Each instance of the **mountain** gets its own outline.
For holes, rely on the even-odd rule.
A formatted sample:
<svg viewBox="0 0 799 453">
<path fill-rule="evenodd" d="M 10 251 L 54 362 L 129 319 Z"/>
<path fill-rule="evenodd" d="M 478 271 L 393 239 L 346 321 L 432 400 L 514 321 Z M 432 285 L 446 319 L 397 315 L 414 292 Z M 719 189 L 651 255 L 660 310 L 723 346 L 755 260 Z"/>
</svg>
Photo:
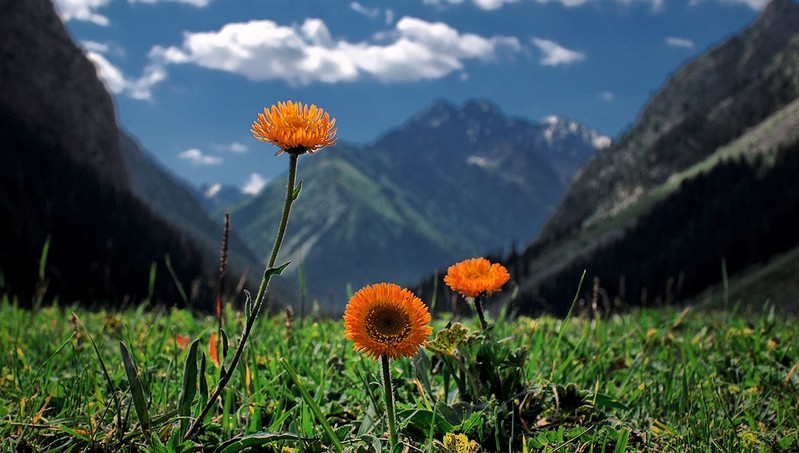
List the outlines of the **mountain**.
<svg viewBox="0 0 799 453">
<path fill-rule="evenodd" d="M 459 108 L 441 99 L 371 144 L 361 147 L 343 144 L 300 159 L 299 177 L 304 181 L 302 192 L 292 213 L 287 238 L 282 250 L 283 259 L 302 264 L 309 293 L 322 299 L 330 311 L 343 308 L 348 283 L 354 290 L 364 284 L 382 281 L 413 282 L 432 270 L 444 268 L 455 261 L 528 241 L 548 216 L 573 173 L 585 159 L 610 140 L 572 120 L 554 117 L 539 123 L 508 117 L 487 100 L 471 100 Z M 285 191 L 284 182 L 279 178 L 249 202 L 232 210 L 233 225 L 257 253 L 266 256 L 273 240 Z"/>
<path fill-rule="evenodd" d="M 156 301 L 172 304 L 184 304 L 183 289 L 189 302 L 208 306 L 213 298 L 219 246 L 211 249 L 197 238 L 214 230 L 217 244 L 221 241 L 222 228 L 211 221 L 186 190 L 182 191 L 119 129 L 112 98 L 97 75 L 97 69 L 73 42 L 49 0 L 3 1 L 0 19 L 0 129 L 0 233 L 0 271 L 2 290 L 18 296 L 23 304 L 29 304 L 34 294 L 44 288 L 42 279 L 48 282 L 49 293 L 66 300 L 108 306 L 137 302 L 152 296 Z M 40 266 L 40 258 L 47 245 L 46 259 Z M 151 266 L 157 271 L 152 281 Z"/>
<path fill-rule="evenodd" d="M 580 171 L 566 193 L 562 202 L 542 230 L 542 239 L 568 234 L 590 223 L 613 215 L 641 198 L 674 174 L 695 164 L 793 100 L 799 92 L 794 70 L 799 39 L 796 34 L 799 21 L 799 7 L 791 0 L 774 0 L 749 27 L 678 70 L 648 103 L 632 128 L 619 139 L 615 145 L 593 156 Z"/>
<path fill-rule="evenodd" d="M 243 192 L 241 188 L 237 186 L 218 183 L 211 183 L 209 184 L 203 184 L 196 193 L 196 196 L 200 201 L 208 212 L 217 213 L 221 212 L 223 214 L 228 207 L 235 206 L 251 199 L 255 195 Z"/>
<path fill-rule="evenodd" d="M 196 243 L 211 264 L 218 259 L 222 238 L 224 213 L 213 220 L 198 200 L 194 189 L 163 168 L 131 135 L 122 130 L 120 147 L 131 191 L 141 200 L 159 217 Z M 260 268 L 259 259 L 253 255 L 249 247 L 233 232 L 228 241 L 228 264 L 231 275 L 237 276 L 249 269 L 255 270 Z"/>
<path fill-rule="evenodd" d="M 722 269 L 730 275 L 741 273 L 799 245 L 799 195 L 795 181 L 799 144 L 799 6 L 790 0 L 773 0 L 753 23 L 736 35 L 681 68 L 646 105 L 633 127 L 611 146 L 595 154 L 582 167 L 538 237 L 522 252 L 506 259 L 521 290 L 513 306 L 524 313 L 546 310 L 564 314 L 570 305 L 583 270 L 587 278 L 582 299 L 592 300 L 592 282 L 597 281 L 599 299 L 627 305 L 644 305 L 696 296 L 721 280 Z M 799 271 L 786 271 L 784 285 L 797 286 Z"/>
</svg>

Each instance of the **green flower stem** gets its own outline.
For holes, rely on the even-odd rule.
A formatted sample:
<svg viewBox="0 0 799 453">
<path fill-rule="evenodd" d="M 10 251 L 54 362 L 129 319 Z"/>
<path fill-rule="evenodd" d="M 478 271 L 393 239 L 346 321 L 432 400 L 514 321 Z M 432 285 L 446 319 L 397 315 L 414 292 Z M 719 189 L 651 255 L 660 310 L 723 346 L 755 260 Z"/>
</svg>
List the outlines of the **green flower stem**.
<svg viewBox="0 0 799 453">
<path fill-rule="evenodd" d="M 393 393 L 393 387 L 389 365 L 389 358 L 384 355 L 380 356 L 382 367 L 383 379 L 383 383 L 385 394 L 387 415 L 389 424 L 390 442 L 391 451 L 393 452 L 398 442 L 398 439 L 396 425 L 396 417 Z"/>
<path fill-rule="evenodd" d="M 184 440 L 189 440 L 194 436 L 202 425 L 206 416 L 214 405 L 233 375 L 242 355 L 255 321 L 264 303 L 266 290 L 273 272 L 278 253 L 284 237 L 292 204 L 295 198 L 295 188 L 298 158 L 301 153 L 293 152 L 288 152 L 290 158 L 287 188 L 287 192 L 277 236 L 263 277 L 256 296 L 252 313 L 247 320 L 237 347 L 228 369 L 220 378 L 219 382 L 200 413 L 184 436 Z"/>
<path fill-rule="evenodd" d="M 485 318 L 484 313 L 482 307 L 483 294 L 481 294 L 476 297 L 472 299 L 481 324 L 482 330 L 484 331 L 488 329 L 488 324 Z"/>
</svg>

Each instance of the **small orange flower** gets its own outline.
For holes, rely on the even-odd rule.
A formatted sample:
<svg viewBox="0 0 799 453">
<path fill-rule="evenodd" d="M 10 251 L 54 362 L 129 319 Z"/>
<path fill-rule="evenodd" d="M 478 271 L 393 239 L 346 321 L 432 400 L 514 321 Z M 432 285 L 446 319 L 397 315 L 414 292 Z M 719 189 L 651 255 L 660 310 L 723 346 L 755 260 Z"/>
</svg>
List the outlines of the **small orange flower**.
<svg viewBox="0 0 799 453">
<path fill-rule="evenodd" d="M 461 294 L 465 297 L 476 297 L 484 293 L 490 294 L 501 289 L 504 284 L 509 280 L 510 276 L 506 268 L 500 264 L 496 263 L 492 263 L 486 259 L 481 257 L 463 261 L 449 267 L 446 275 L 443 280 L 452 290 Z"/>
<path fill-rule="evenodd" d="M 382 283 L 364 287 L 353 295 L 346 307 L 344 317 L 345 337 L 355 342 L 354 348 L 375 359 L 379 356 L 385 356 L 390 359 L 400 356 L 411 357 L 417 353 L 418 349 L 432 333 L 432 328 L 429 324 L 431 316 L 425 304 L 410 291 L 394 284 Z"/>
<path fill-rule="evenodd" d="M 290 153 L 301 154 L 308 152 L 312 154 L 319 149 L 336 144 L 336 137 L 335 118 L 330 118 L 328 113 L 314 105 L 309 106 L 297 102 L 288 101 L 284 102 L 278 102 L 277 106 L 273 105 L 269 108 L 265 108 L 263 113 L 259 113 L 257 121 L 253 122 L 251 132 L 255 139 L 271 143 L 280 148 L 276 155 L 280 155 L 285 151 Z"/>
</svg>

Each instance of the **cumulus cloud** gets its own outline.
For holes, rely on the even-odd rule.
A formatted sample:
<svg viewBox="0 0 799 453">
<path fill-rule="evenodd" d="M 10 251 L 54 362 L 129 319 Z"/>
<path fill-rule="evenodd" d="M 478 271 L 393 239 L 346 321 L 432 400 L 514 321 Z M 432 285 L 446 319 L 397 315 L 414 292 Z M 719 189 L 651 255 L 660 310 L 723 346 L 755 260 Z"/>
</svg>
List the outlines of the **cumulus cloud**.
<svg viewBox="0 0 799 453">
<path fill-rule="evenodd" d="M 212 149 L 223 152 L 229 152 L 238 154 L 245 153 L 249 151 L 249 147 L 245 144 L 238 142 L 234 142 L 227 144 L 217 144 L 211 145 Z"/>
<path fill-rule="evenodd" d="M 181 152 L 178 156 L 181 159 L 186 160 L 195 165 L 217 165 L 222 163 L 222 158 L 218 156 L 213 156 L 205 154 L 200 150 L 196 148 L 192 148 Z"/>
<path fill-rule="evenodd" d="M 689 49 L 695 49 L 695 43 L 691 40 L 686 38 L 674 37 L 668 37 L 663 41 L 669 46 L 682 48 Z"/>
<path fill-rule="evenodd" d="M 110 20 L 105 16 L 99 14 L 96 10 L 106 6 L 111 0 L 56 0 L 57 9 L 65 21 L 74 20 L 90 22 L 102 26 L 107 26 Z"/>
<path fill-rule="evenodd" d="M 267 182 L 260 174 L 256 173 L 252 173 L 247 180 L 242 188 L 242 192 L 246 194 L 253 195 L 257 195 L 263 188 Z"/>
<path fill-rule="evenodd" d="M 757 10 L 761 10 L 768 4 L 770 0 L 714 0 L 720 3 L 727 4 L 738 5 L 743 4 L 748 6 L 753 9 Z M 710 1 L 708 0 L 691 0 L 689 4 L 694 5 L 698 4 L 705 1 Z"/>
<path fill-rule="evenodd" d="M 581 61 L 586 58 L 585 53 L 568 49 L 553 41 L 536 37 L 531 39 L 543 54 L 539 61 L 542 65 L 547 66 L 567 65 Z"/>
<path fill-rule="evenodd" d="M 469 2 L 478 8 L 483 10 L 490 11 L 499 9 L 506 5 L 520 2 L 522 0 L 469 0 Z M 580 6 L 592 2 L 599 2 L 602 0 L 531 0 L 542 4 L 553 3 L 559 3 L 563 6 L 569 8 Z M 660 10 L 664 4 L 664 0 L 615 0 L 615 3 L 628 6 L 638 3 L 649 3 L 655 11 Z M 423 0 L 423 4 L 439 6 L 448 5 L 452 5 L 464 3 L 464 0 Z M 755 3 L 765 3 L 769 0 L 715 0 L 719 1 L 733 3 L 733 2 L 754 4 Z M 694 2 L 707 0 L 692 0 Z"/>
<path fill-rule="evenodd" d="M 55 3 L 64 21 L 76 20 L 90 22 L 102 26 L 107 26 L 110 22 L 108 17 L 98 13 L 97 10 L 108 5 L 111 0 L 55 0 Z M 207 6 L 211 0 L 128 0 L 129 3 L 139 3 L 154 4 L 164 2 L 174 2 L 187 4 L 199 7 Z M 17 0 L 21 2 L 27 0 Z"/>
<path fill-rule="evenodd" d="M 99 77 L 104 81 L 111 92 L 128 96 L 134 99 L 145 100 L 149 100 L 152 98 L 151 91 L 152 87 L 166 79 L 167 75 L 163 67 L 157 64 L 150 65 L 145 68 L 141 77 L 135 78 L 126 77 L 122 71 L 114 65 L 101 53 L 97 51 L 87 49 L 92 47 L 96 48 L 100 47 L 91 45 L 87 48 L 86 56 L 96 65 Z"/>
<path fill-rule="evenodd" d="M 182 46 L 163 47 L 155 46 L 149 54 L 154 61 L 166 64 L 187 64 L 239 74 L 253 80 L 272 80 L 281 79 L 293 85 L 306 85 L 319 82 L 326 83 L 350 82 L 369 76 L 386 83 L 414 81 L 439 78 L 462 69 L 464 60 L 475 59 L 485 62 L 495 58 L 503 51 L 517 52 L 522 48 L 517 38 L 501 36 L 485 37 L 468 33 L 461 33 L 446 24 L 439 22 L 434 23 L 411 17 L 403 17 L 396 23 L 392 31 L 376 36 L 369 42 L 351 42 L 333 39 L 325 23 L 319 19 L 309 18 L 299 25 L 283 26 L 269 20 L 262 20 L 227 24 L 217 31 L 184 34 Z"/>
<path fill-rule="evenodd" d="M 372 19 L 377 18 L 380 14 L 380 8 L 368 8 L 364 6 L 357 2 L 351 2 L 349 6 L 352 10 L 364 16 Z"/>
<path fill-rule="evenodd" d="M 204 7 L 209 4 L 211 0 L 128 0 L 129 3 L 140 3 L 153 4 L 167 2 L 171 2 L 182 3 L 198 7 Z"/>
<path fill-rule="evenodd" d="M 611 102 L 615 100 L 615 94 L 612 92 L 608 91 L 604 91 L 599 94 L 599 99 L 606 102 Z"/>
</svg>

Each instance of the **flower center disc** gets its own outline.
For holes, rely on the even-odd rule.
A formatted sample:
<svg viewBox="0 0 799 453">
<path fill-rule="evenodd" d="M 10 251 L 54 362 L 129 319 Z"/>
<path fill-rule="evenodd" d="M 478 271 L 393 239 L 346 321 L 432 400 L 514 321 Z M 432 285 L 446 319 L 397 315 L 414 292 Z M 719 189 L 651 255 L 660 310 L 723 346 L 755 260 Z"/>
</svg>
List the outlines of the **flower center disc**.
<svg viewBox="0 0 799 453">
<path fill-rule="evenodd" d="M 394 344 L 399 343 L 406 339 L 410 334 L 412 330 L 412 323 L 408 314 L 404 311 L 395 307 L 377 306 L 370 311 L 367 315 L 365 325 L 367 335 L 375 341 L 385 344 Z"/>
</svg>

